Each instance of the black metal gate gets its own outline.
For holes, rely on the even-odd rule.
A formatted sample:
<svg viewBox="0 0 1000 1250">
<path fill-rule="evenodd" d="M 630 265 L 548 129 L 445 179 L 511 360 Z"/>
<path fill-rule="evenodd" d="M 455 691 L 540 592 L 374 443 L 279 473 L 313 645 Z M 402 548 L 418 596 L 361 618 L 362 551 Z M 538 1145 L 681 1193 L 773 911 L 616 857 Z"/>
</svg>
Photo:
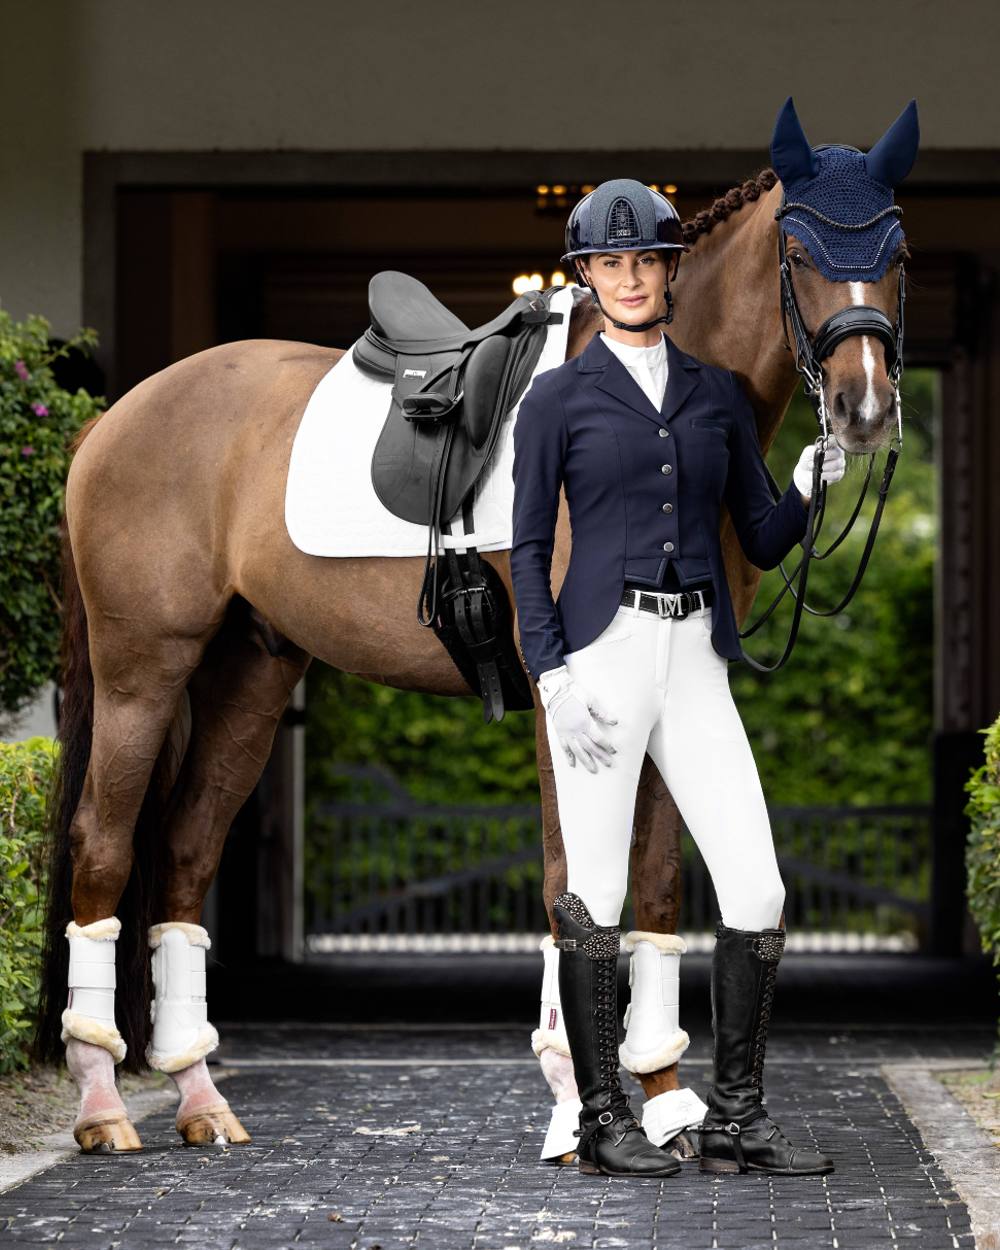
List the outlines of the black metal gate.
<svg viewBox="0 0 1000 1250">
<path fill-rule="evenodd" d="M 381 768 L 338 769 L 351 794 L 315 810 L 305 838 L 305 925 L 307 951 L 334 950 L 364 936 L 385 939 L 451 937 L 457 945 L 488 935 L 527 946 L 548 928 L 542 900 L 541 822 L 538 805 L 422 805 Z M 792 933 L 813 935 L 812 944 L 913 949 L 924 943 L 930 884 L 930 808 L 915 806 L 771 808 L 771 819 L 787 893 L 786 918 Z M 683 838 L 684 890 L 680 928 L 685 936 L 712 931 L 718 914 L 710 879 L 690 837 Z"/>
</svg>

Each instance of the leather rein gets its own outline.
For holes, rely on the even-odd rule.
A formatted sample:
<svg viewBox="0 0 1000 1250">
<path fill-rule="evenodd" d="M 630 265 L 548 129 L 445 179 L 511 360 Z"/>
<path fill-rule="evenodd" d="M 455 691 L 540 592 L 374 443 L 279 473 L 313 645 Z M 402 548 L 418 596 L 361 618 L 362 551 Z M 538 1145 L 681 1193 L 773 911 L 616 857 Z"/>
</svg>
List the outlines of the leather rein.
<svg viewBox="0 0 1000 1250">
<path fill-rule="evenodd" d="M 903 264 L 899 265 L 897 318 L 894 326 L 882 310 L 866 305 L 850 305 L 828 316 L 812 338 L 807 331 L 795 293 L 781 218 L 792 209 L 806 210 L 820 216 L 825 223 L 847 230 L 860 230 L 891 213 L 902 215 L 902 209 L 894 204 L 867 222 L 852 226 L 826 218 L 807 205 L 786 201 L 783 193 L 781 205 L 776 211 L 782 323 L 787 347 L 794 353 L 796 370 L 803 379 L 805 394 L 812 402 L 819 427 L 803 555 L 789 576 L 783 562 L 779 565 L 784 584 L 772 602 L 752 625 L 738 633 L 741 640 L 752 635 L 769 619 L 787 592 L 791 592 L 795 605 L 786 645 L 779 659 L 772 666 L 761 663 L 741 649 L 743 657 L 757 671 L 774 672 L 788 661 L 796 642 L 803 611 L 823 618 L 837 615 L 850 603 L 864 576 L 876 538 L 902 442 L 902 422 L 899 384 L 903 368 L 902 356 L 904 323 L 905 277 Z M 873 517 L 858 567 L 845 596 L 834 607 L 824 610 L 811 607 L 805 599 L 811 560 L 825 560 L 844 542 L 857 520 L 871 482 L 876 452 L 869 454 L 866 476 L 857 502 L 843 530 L 823 553 L 815 547 L 824 520 L 827 484 L 821 481 L 822 466 L 830 436 L 825 400 L 823 362 L 846 338 L 869 334 L 885 344 L 888 379 L 894 390 L 897 431 L 891 438 Z M 772 493 L 779 498 L 781 492 L 771 476 Z"/>
</svg>

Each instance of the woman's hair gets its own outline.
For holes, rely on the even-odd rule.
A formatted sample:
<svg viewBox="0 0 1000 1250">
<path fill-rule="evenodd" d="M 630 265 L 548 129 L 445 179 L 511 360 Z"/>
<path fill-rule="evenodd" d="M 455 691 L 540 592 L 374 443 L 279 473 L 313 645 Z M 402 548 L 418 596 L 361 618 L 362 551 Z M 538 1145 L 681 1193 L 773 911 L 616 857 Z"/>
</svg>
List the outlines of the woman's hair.
<svg viewBox="0 0 1000 1250">
<path fill-rule="evenodd" d="M 765 168 L 752 178 L 726 192 L 723 196 L 715 200 L 709 209 L 702 210 L 682 225 L 683 239 L 686 244 L 694 245 L 700 236 L 708 234 L 716 224 L 729 218 L 733 212 L 742 208 L 745 203 L 756 201 L 760 196 L 773 188 L 780 179 L 772 168 Z"/>
</svg>

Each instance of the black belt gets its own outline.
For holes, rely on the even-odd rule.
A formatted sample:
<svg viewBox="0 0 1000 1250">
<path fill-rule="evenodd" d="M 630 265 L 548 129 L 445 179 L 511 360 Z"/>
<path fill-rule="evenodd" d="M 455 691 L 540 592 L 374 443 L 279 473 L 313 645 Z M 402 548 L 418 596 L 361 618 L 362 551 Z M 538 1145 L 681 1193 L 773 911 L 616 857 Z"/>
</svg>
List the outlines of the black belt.
<svg viewBox="0 0 1000 1250">
<path fill-rule="evenodd" d="M 659 615 L 682 619 L 692 612 L 712 605 L 714 601 L 713 589 L 708 587 L 688 591 L 668 592 L 662 591 L 652 592 L 640 591 L 638 609 Z M 625 587 L 620 601 L 622 605 L 635 606 L 636 595 L 635 590 Z"/>
</svg>

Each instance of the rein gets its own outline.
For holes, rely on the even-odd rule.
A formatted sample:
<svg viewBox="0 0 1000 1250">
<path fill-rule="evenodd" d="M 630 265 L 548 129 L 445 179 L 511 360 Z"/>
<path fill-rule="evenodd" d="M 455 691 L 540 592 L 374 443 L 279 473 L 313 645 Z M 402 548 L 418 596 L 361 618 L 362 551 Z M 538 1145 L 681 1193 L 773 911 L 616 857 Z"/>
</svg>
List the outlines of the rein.
<svg viewBox="0 0 1000 1250">
<path fill-rule="evenodd" d="M 756 670 L 770 673 L 782 667 L 789 658 L 796 642 L 803 611 L 822 618 L 837 615 L 850 603 L 862 581 L 875 542 L 895 467 L 902 447 L 902 425 L 900 389 L 904 324 L 905 277 L 903 265 L 899 266 L 897 320 L 894 326 L 880 309 L 865 305 L 852 305 L 839 310 L 825 320 L 812 338 L 808 334 L 794 290 L 781 218 L 793 209 L 815 212 L 825 223 L 847 229 L 861 229 L 889 213 L 903 214 L 896 204 L 857 227 L 832 221 L 803 203 L 787 203 L 783 192 L 781 206 L 774 212 L 778 227 L 778 250 L 782 323 L 787 347 L 794 353 L 796 370 L 803 379 L 804 392 L 811 401 L 819 424 L 803 555 L 790 576 L 781 562 L 780 567 L 784 586 L 754 623 L 738 633 L 740 639 L 752 636 L 770 617 L 789 591 L 796 602 L 787 640 L 780 658 L 770 666 L 753 659 L 741 646 L 742 657 Z M 894 389 L 897 432 L 892 438 L 878 492 L 878 499 L 859 564 L 847 592 L 835 607 L 824 610 L 811 607 L 805 599 L 811 561 L 829 558 L 851 532 L 866 497 L 872 477 L 875 455 L 872 451 L 860 496 L 843 530 L 822 553 L 814 547 L 823 524 L 826 502 L 826 483 L 821 481 L 822 466 L 830 436 L 825 402 L 823 362 L 847 337 L 871 334 L 885 345 L 889 381 Z M 777 500 L 782 493 L 768 470 L 772 494 Z"/>
</svg>

